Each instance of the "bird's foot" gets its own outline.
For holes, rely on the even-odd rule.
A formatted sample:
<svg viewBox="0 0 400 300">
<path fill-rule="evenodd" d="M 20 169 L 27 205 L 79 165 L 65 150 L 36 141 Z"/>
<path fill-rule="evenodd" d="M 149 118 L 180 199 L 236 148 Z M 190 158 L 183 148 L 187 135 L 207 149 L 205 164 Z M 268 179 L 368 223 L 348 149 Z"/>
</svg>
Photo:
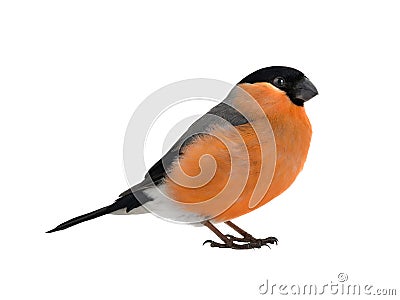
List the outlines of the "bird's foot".
<svg viewBox="0 0 400 300">
<path fill-rule="evenodd" d="M 211 240 L 206 240 L 202 245 L 209 243 L 211 247 L 223 248 L 240 249 L 250 249 L 261 248 L 262 246 L 266 246 L 270 248 L 269 244 L 278 244 L 278 239 L 274 237 L 270 237 L 262 239 L 257 239 L 250 235 L 247 235 L 241 238 L 231 235 L 225 235 L 227 241 L 223 243 L 219 243 Z"/>
</svg>

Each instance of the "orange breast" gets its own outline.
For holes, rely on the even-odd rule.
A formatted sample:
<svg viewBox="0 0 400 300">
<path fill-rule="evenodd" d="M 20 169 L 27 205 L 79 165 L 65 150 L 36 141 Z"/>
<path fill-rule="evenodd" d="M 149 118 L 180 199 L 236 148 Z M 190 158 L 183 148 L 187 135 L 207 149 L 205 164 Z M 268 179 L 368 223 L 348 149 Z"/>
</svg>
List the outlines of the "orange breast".
<svg viewBox="0 0 400 300">
<path fill-rule="evenodd" d="M 184 208 L 208 217 L 218 222 L 230 220 L 253 210 L 265 204 L 283 192 L 291 185 L 302 168 L 306 159 L 311 137 L 311 126 L 303 108 L 293 104 L 285 94 L 268 84 L 245 84 L 240 86 L 255 98 L 269 119 L 270 127 L 264 127 L 260 133 L 254 125 L 258 122 L 266 122 L 261 118 L 251 123 L 238 126 L 234 128 L 227 128 L 217 127 L 208 135 L 204 135 L 186 148 L 179 162 L 180 168 L 176 167 L 171 171 L 166 181 L 166 191 L 170 197 L 181 203 Z M 237 99 L 237 107 L 244 103 Z M 258 191 L 256 196 L 254 192 L 256 186 Z M 270 132 L 266 128 L 271 128 Z"/>
</svg>

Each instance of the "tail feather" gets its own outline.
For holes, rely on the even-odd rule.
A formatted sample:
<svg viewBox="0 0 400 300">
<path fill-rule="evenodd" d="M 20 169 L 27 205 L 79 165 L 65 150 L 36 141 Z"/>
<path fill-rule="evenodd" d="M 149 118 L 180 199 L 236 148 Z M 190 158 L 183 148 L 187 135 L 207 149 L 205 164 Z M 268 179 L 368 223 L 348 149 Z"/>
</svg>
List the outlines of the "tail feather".
<svg viewBox="0 0 400 300">
<path fill-rule="evenodd" d="M 111 213 L 120 209 L 126 208 L 132 209 L 140 206 L 142 204 L 131 194 L 124 195 L 124 196 L 117 200 L 112 204 L 89 213 L 76 217 L 65 222 L 59 225 L 53 229 L 46 232 L 46 233 L 50 233 L 66 229 L 70 227 L 89 220 Z"/>
</svg>

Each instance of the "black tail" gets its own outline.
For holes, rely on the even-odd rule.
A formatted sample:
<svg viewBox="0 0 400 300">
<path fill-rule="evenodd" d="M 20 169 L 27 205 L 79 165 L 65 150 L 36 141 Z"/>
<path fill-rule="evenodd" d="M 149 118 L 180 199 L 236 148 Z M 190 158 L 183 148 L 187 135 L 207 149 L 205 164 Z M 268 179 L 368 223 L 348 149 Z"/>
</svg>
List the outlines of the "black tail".
<svg viewBox="0 0 400 300">
<path fill-rule="evenodd" d="M 50 233 L 66 229 L 70 227 L 89 220 L 111 213 L 120 209 L 127 208 L 127 211 L 140 206 L 141 204 L 133 195 L 132 193 L 123 196 L 110 205 L 99 209 L 89 213 L 76 217 L 63 223 L 59 225 L 53 229 L 46 232 L 46 233 Z"/>
</svg>

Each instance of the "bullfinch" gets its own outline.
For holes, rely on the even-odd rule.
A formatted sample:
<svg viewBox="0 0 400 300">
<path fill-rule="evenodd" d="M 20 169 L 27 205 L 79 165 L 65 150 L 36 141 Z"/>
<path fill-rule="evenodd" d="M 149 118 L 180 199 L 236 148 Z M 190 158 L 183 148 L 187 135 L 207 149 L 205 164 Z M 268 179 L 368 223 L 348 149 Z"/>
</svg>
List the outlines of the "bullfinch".
<svg viewBox="0 0 400 300">
<path fill-rule="evenodd" d="M 148 170 L 142 181 L 120 194 L 118 199 L 109 205 L 89 213 L 74 218 L 59 225 L 48 232 L 55 232 L 107 214 L 136 214 L 150 212 L 169 220 L 206 227 L 216 234 L 221 241 L 217 242 L 210 240 L 204 242 L 212 247 L 236 249 L 251 249 L 278 243 L 276 237 L 256 238 L 236 225 L 231 220 L 260 207 L 279 195 L 291 185 L 303 167 L 308 153 L 312 134 L 312 129 L 303 104 L 318 94 L 317 89 L 303 73 L 293 68 L 280 66 L 273 66 L 257 70 L 244 78 L 233 87 L 224 100 L 215 106 L 199 119 L 195 121 L 165 155 Z M 224 234 L 216 228 L 216 224 L 223 222 L 237 232 L 240 236 Z"/>
</svg>

